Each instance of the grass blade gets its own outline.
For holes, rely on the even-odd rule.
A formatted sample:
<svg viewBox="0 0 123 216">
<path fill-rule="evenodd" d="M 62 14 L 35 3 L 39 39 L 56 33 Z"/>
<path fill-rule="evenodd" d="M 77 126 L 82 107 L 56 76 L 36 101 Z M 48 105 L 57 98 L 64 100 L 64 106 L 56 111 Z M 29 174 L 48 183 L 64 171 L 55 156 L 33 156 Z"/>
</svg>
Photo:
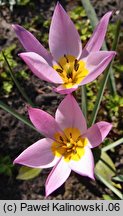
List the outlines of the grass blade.
<svg viewBox="0 0 123 216">
<path fill-rule="evenodd" d="M 100 105 L 103 95 L 108 79 L 109 75 L 111 71 L 113 61 L 112 61 L 109 66 L 104 73 L 104 77 L 100 85 L 100 89 L 99 89 L 97 97 L 94 108 L 92 114 L 89 125 L 90 126 L 95 122 L 98 110 L 99 110 Z M 119 39 L 120 25 L 120 21 L 118 21 L 117 24 L 117 28 L 116 28 L 117 30 L 115 34 L 114 41 L 113 40 L 112 50 L 116 50 L 118 41 Z"/>
<path fill-rule="evenodd" d="M 120 139 L 102 148 L 102 151 L 105 152 L 111 149 L 116 147 L 121 144 L 123 144 L 123 138 L 120 138 Z"/>
<path fill-rule="evenodd" d="M 34 127 L 33 126 L 29 120 L 24 116 L 23 116 L 15 111 L 7 105 L 1 101 L 0 102 L 0 108 L 1 108 L 11 114 L 19 120 L 21 121 L 28 126 L 35 130 L 37 129 Z"/>
<path fill-rule="evenodd" d="M 98 179 L 106 186 L 114 193 L 122 200 L 123 200 L 123 194 L 116 188 L 107 181 L 100 175 L 96 172 L 95 171 L 95 175 L 97 179 Z"/>
<path fill-rule="evenodd" d="M 14 73 L 13 72 L 9 63 L 3 51 L 2 53 L 4 58 L 7 65 L 9 69 L 9 74 L 10 72 L 11 77 L 13 80 L 16 86 L 23 97 L 31 106 L 34 106 L 33 102 L 31 100 L 27 95 L 20 85 L 16 78 Z"/>
</svg>

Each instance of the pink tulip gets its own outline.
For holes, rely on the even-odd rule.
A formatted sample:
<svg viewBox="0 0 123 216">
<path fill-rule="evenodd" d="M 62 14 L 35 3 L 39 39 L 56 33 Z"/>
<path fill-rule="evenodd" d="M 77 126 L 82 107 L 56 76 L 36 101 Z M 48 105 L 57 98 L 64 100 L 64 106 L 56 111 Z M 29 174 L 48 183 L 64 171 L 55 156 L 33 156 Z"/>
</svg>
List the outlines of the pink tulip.
<svg viewBox="0 0 123 216">
<path fill-rule="evenodd" d="M 29 115 L 30 119 L 38 131 L 47 137 L 40 140 L 35 143 L 22 152 L 15 160 L 14 163 L 16 163 L 31 167 L 38 168 L 48 168 L 53 167 L 46 181 L 46 197 L 50 194 L 64 183 L 69 176 L 72 170 L 81 175 L 90 177 L 90 178 L 94 179 L 94 162 L 93 155 L 91 149 L 98 146 L 104 139 L 107 135 L 111 129 L 112 125 L 109 123 L 102 121 L 95 124 L 91 127 L 87 129 L 86 121 L 82 112 L 76 101 L 73 96 L 70 94 L 65 97 L 65 98 L 60 104 L 55 114 L 55 119 L 50 115 L 42 110 L 35 108 L 29 108 Z"/>
<path fill-rule="evenodd" d="M 34 74 L 41 79 L 55 84 L 61 84 L 53 90 L 62 94 L 68 94 L 74 91 L 80 86 L 88 83 L 92 81 L 98 77 L 105 69 L 115 55 L 116 53 L 113 51 L 99 51 L 103 43 L 107 28 L 109 20 L 113 12 L 109 12 L 104 15 L 97 26 L 92 36 L 82 51 L 81 41 L 78 33 L 73 23 L 67 14 L 59 3 L 57 3 L 53 16 L 50 28 L 49 35 L 49 43 L 50 53 L 46 50 L 32 34 L 22 27 L 18 25 L 12 25 L 16 33 L 18 38 L 27 52 L 22 53 L 18 55 L 25 61 L 25 62 Z"/>
</svg>

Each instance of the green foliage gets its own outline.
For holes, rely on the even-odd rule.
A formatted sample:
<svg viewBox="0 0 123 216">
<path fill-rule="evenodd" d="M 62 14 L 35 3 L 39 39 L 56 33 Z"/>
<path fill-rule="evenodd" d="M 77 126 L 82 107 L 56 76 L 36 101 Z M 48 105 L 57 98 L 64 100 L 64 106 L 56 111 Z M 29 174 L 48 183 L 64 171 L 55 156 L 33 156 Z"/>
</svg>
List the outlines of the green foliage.
<svg viewBox="0 0 123 216">
<path fill-rule="evenodd" d="M 16 49 L 16 45 L 14 44 L 12 44 L 12 45 L 8 47 L 3 50 L 5 55 L 7 58 L 12 69 L 13 68 L 16 66 L 17 66 L 17 64 L 15 60 L 13 58 L 12 52 Z M 5 67 L 5 65 L 6 67 L 4 58 L 1 51 L 0 54 L 0 63 L 1 67 Z"/>
<path fill-rule="evenodd" d="M 32 168 L 24 166 L 22 166 L 19 171 L 19 173 L 17 177 L 16 178 L 20 180 L 27 180 L 32 179 L 39 175 L 40 174 L 42 169 L 38 168 Z"/>
<path fill-rule="evenodd" d="M 0 156 L 0 174 L 5 174 L 3 175 L 11 176 L 12 174 L 13 165 L 9 156 Z"/>
<path fill-rule="evenodd" d="M 116 173 L 115 165 L 114 164 L 110 157 L 109 157 L 107 153 L 103 152 L 102 151 L 101 157 L 97 164 L 96 163 L 95 172 L 96 172 L 101 176 L 109 183 L 112 185 L 113 185 L 118 188 L 121 188 L 120 184 L 114 184 L 116 183 L 112 182 L 112 178 Z"/>
<path fill-rule="evenodd" d="M 83 7 L 79 6 L 77 7 L 70 12 L 70 16 L 75 23 L 75 25 L 80 34 L 81 40 L 86 42 L 91 36 L 92 34 L 92 27 L 90 23 L 90 20 L 89 20 Z"/>
<path fill-rule="evenodd" d="M 115 196 L 111 196 L 107 194 L 104 194 L 103 197 L 104 200 L 117 200 L 119 198 Z"/>
<path fill-rule="evenodd" d="M 106 95 L 105 96 L 103 100 L 105 100 L 105 105 L 108 111 L 110 118 L 112 119 L 113 116 L 118 117 L 119 115 L 119 110 L 122 106 L 123 109 L 123 97 L 122 97 L 118 95 L 113 96 L 108 94 Z"/>
<path fill-rule="evenodd" d="M 7 95 L 11 93 L 12 89 L 14 84 L 12 80 L 7 66 L 4 58 L 2 52 L 0 52 L 0 68 L 1 66 L 0 73 L 0 91 Z M 7 59 L 12 70 L 17 66 L 17 63 L 13 57 L 13 52 L 16 48 L 16 46 L 17 45 L 13 44 L 12 45 L 4 49 L 3 51 Z M 29 78 L 28 74 L 23 70 L 22 70 L 17 73 L 15 73 L 16 77 L 18 78 L 23 77 L 21 78 L 27 79 Z"/>
<path fill-rule="evenodd" d="M 96 80 L 95 80 L 92 82 L 87 84 L 86 87 L 87 91 L 88 105 L 88 112 L 92 112 L 92 110 L 93 110 L 97 95 L 97 93 L 99 89 L 98 81 Z"/>
<path fill-rule="evenodd" d="M 123 175 L 116 175 L 118 176 L 115 176 L 111 179 L 116 182 L 123 183 Z"/>
<path fill-rule="evenodd" d="M 13 9 L 14 5 L 18 5 L 23 6 L 27 5 L 30 1 L 31 0 L 0 0 L 0 6 L 4 5 L 8 5 L 11 11 L 13 11 Z"/>
</svg>

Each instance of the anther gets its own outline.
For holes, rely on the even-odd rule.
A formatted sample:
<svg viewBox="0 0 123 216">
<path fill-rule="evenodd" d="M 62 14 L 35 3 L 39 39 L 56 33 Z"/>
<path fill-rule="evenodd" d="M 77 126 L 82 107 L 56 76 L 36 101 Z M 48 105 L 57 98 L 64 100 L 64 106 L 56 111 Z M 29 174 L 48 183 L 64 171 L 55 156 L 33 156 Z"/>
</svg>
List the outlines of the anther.
<svg viewBox="0 0 123 216">
<path fill-rule="evenodd" d="M 72 133 L 70 131 L 70 136 L 72 139 Z"/>
<path fill-rule="evenodd" d="M 74 69 L 76 72 L 79 68 L 79 64 L 77 59 L 75 59 L 74 65 Z"/>
<path fill-rule="evenodd" d="M 66 55 L 64 53 L 64 57 L 66 60 L 68 64 L 69 62 L 69 61 Z"/>
<path fill-rule="evenodd" d="M 63 73 L 63 70 L 59 69 L 57 69 L 55 70 L 59 73 Z"/>
<path fill-rule="evenodd" d="M 60 140 L 63 142 L 64 141 L 62 137 L 63 136 L 60 136 Z"/>
</svg>

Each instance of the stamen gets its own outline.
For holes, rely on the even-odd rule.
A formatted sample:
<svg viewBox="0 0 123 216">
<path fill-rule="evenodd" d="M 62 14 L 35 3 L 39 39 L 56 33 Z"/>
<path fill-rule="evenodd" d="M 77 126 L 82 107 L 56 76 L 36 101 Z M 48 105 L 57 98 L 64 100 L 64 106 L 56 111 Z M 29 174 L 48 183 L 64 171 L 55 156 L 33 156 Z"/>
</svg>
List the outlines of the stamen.
<svg viewBox="0 0 123 216">
<path fill-rule="evenodd" d="M 63 142 L 64 141 L 62 137 L 63 136 L 60 136 L 60 140 Z"/>
<path fill-rule="evenodd" d="M 63 69 L 62 65 L 58 62 L 59 65 L 62 69 L 63 71 Z"/>
<path fill-rule="evenodd" d="M 72 139 L 72 133 L 70 131 L 70 136 Z"/>
<path fill-rule="evenodd" d="M 66 55 L 64 53 L 64 56 L 66 60 L 67 63 L 69 63 L 69 61 Z"/>
<path fill-rule="evenodd" d="M 63 73 L 63 70 L 59 69 L 57 69 L 55 70 L 59 73 Z"/>
<path fill-rule="evenodd" d="M 74 65 L 74 69 L 76 72 L 79 68 L 79 64 L 77 59 L 75 59 Z"/>
</svg>

